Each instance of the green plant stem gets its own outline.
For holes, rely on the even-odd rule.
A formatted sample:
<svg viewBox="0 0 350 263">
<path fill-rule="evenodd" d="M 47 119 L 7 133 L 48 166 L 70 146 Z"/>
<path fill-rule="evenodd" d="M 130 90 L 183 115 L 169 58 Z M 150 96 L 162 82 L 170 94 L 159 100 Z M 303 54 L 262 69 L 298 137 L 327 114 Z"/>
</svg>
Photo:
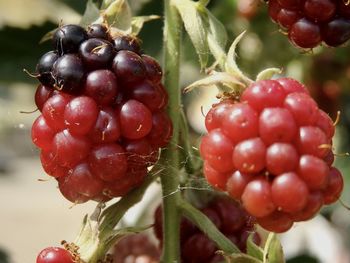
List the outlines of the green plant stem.
<svg viewBox="0 0 350 263">
<path fill-rule="evenodd" d="M 199 210 L 191 205 L 190 203 L 183 201 L 179 205 L 183 214 L 187 218 L 199 228 L 204 233 L 213 241 L 217 244 L 218 248 L 219 248 L 227 253 L 240 253 L 240 251 L 226 236 L 221 233 L 210 219 L 204 214 Z"/>
<path fill-rule="evenodd" d="M 178 205 L 181 199 L 181 195 L 179 191 L 179 151 L 177 146 L 179 139 L 179 128 L 181 100 L 180 101 L 181 92 L 179 86 L 179 70 L 180 54 L 181 32 L 181 28 L 179 16 L 177 10 L 172 4 L 172 0 L 164 0 L 164 62 L 165 76 L 164 83 L 169 95 L 169 114 L 173 123 L 173 137 L 168 147 L 162 154 L 163 164 L 167 166 L 167 171 L 162 174 L 161 178 L 163 197 L 163 246 L 162 263 L 168 263 L 179 262 L 179 256 L 180 252 L 179 243 L 179 233 L 180 215 Z"/>
</svg>

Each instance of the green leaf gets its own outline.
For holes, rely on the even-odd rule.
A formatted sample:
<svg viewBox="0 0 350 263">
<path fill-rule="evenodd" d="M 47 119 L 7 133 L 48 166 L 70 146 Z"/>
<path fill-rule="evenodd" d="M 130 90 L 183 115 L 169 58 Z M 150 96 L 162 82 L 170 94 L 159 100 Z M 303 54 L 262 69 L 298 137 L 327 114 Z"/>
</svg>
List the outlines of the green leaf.
<svg viewBox="0 0 350 263">
<path fill-rule="evenodd" d="M 198 3 L 204 7 L 208 5 L 210 1 L 211 0 L 199 0 Z"/>
<path fill-rule="evenodd" d="M 239 68 L 236 62 L 236 49 L 240 41 L 243 37 L 245 33 L 245 31 L 239 35 L 234 41 L 231 46 L 228 53 L 225 68 L 227 72 L 239 78 L 240 79 L 247 85 L 251 84 L 253 81 L 243 74 Z"/>
<path fill-rule="evenodd" d="M 155 15 L 150 15 L 148 16 L 137 16 L 132 18 L 131 30 L 130 34 L 131 33 L 135 35 L 138 35 L 142 29 L 144 23 L 154 20 L 159 19 L 162 17 Z"/>
<path fill-rule="evenodd" d="M 264 250 L 264 254 L 263 263 L 285 263 L 284 255 L 281 244 L 276 234 L 274 233 L 270 233 L 267 239 Z"/>
<path fill-rule="evenodd" d="M 227 42 L 227 33 L 225 28 L 221 22 L 214 17 L 208 10 L 207 13 L 207 17 L 209 25 L 209 28 L 207 37 L 209 48 L 216 60 L 223 69 L 226 59 L 226 54 L 225 50 Z"/>
<path fill-rule="evenodd" d="M 253 240 L 254 233 L 251 233 L 248 238 L 247 241 L 247 254 L 253 257 L 262 261 L 264 257 L 264 253 L 263 249 L 254 243 Z"/>
<path fill-rule="evenodd" d="M 217 244 L 218 248 L 228 253 L 240 253 L 239 249 L 224 235 L 220 232 L 209 218 L 204 214 L 186 201 L 182 201 L 179 205 L 180 208 L 185 217 L 189 219 L 192 222 L 201 230 L 213 241 Z"/>
<path fill-rule="evenodd" d="M 200 9 L 197 2 L 193 2 L 188 0 L 175 0 L 174 3 L 179 12 L 183 22 L 186 30 L 192 42 L 199 57 L 201 68 L 204 69 L 208 63 L 209 53 L 209 49 L 207 41 L 207 26 L 204 22 L 201 14 L 199 9 Z"/>
<path fill-rule="evenodd" d="M 94 0 L 89 0 L 87 3 L 85 11 L 82 18 L 79 24 L 85 27 L 87 26 L 98 19 L 100 16 L 100 11 L 97 6 L 93 1 Z"/>
<path fill-rule="evenodd" d="M 278 68 L 270 68 L 266 69 L 261 72 L 257 75 L 256 81 L 271 79 L 274 75 L 279 74 L 283 73 L 282 72 L 282 70 Z"/>
<path fill-rule="evenodd" d="M 116 0 L 103 0 L 101 7 L 101 9 L 105 9 L 115 1 Z"/>
<path fill-rule="evenodd" d="M 101 16 L 96 22 L 100 23 L 105 22 L 106 22 L 116 28 L 125 31 L 130 30 L 132 21 L 132 16 L 131 9 L 129 5 L 127 0 L 116 0 L 112 2 L 108 0 L 108 6 L 106 3 L 106 9 L 102 12 Z"/>
<path fill-rule="evenodd" d="M 255 258 L 245 254 L 235 254 L 231 255 L 223 254 L 223 255 L 225 259 L 226 263 L 262 263 L 261 261 Z"/>
<path fill-rule="evenodd" d="M 98 227 L 98 223 L 95 221 L 90 220 L 87 215 L 85 215 L 82 226 L 80 232 L 78 236 L 74 242 L 79 248 L 80 257 L 87 262 L 93 255 L 98 249 L 98 247 L 100 243 Z"/>
<path fill-rule="evenodd" d="M 244 87 L 244 85 L 238 78 L 233 75 L 229 74 L 225 72 L 215 72 L 215 70 L 212 74 L 204 78 L 193 83 L 185 88 L 184 91 L 186 93 L 191 91 L 195 88 L 210 87 L 214 87 L 223 86 L 227 87 L 229 91 L 236 91 L 236 87 Z"/>
</svg>

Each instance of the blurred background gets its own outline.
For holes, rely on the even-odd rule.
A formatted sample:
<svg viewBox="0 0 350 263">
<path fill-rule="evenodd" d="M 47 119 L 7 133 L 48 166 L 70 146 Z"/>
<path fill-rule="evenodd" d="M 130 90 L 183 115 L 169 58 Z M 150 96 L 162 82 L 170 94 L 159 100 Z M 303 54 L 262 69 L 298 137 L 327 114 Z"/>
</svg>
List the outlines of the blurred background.
<svg viewBox="0 0 350 263">
<path fill-rule="evenodd" d="M 36 64 L 41 55 L 50 49 L 50 42 L 39 44 L 43 35 L 57 27 L 57 23 L 78 23 L 85 9 L 87 0 L 0 0 L 0 263 L 25 263 L 35 262 L 36 255 L 43 248 L 50 245 L 58 245 L 61 240 L 73 240 L 77 233 L 84 214 L 93 212 L 95 204 L 86 204 L 73 206 L 60 195 L 56 188 L 55 181 L 46 176 L 40 165 L 38 152 L 31 142 L 30 135 L 31 124 L 39 114 L 35 110 L 34 96 L 37 81 L 23 72 L 23 68 L 34 73 Z M 349 171 L 350 167 L 349 157 L 344 154 L 350 149 L 350 46 L 334 49 L 318 48 L 308 53 L 294 48 L 268 17 L 266 4 L 258 0 L 212 0 L 208 7 L 227 28 L 230 42 L 244 30 L 248 31 L 238 50 L 238 60 L 242 69 L 253 77 L 261 70 L 267 67 L 279 67 L 284 69 L 284 74 L 302 81 L 306 84 L 322 109 L 329 113 L 332 118 L 336 119 L 337 111 L 341 110 L 341 120 L 337 127 L 335 150 L 339 155 L 336 160 L 336 166 L 341 169 L 346 181 L 342 200 L 346 203 L 350 203 Z M 350 212 L 339 204 L 324 208 L 321 215 L 307 223 L 298 224 L 287 234 L 281 236 L 288 262 L 350 263 Z M 193 134 L 194 144 L 198 143 L 200 135 L 204 133 L 202 108 L 207 111 L 213 103 L 217 90 L 197 90 L 183 97 Z M 140 35 L 145 52 L 161 60 L 162 20 L 157 20 L 146 24 Z M 184 86 L 199 78 L 199 67 L 196 55 L 189 39 L 185 38 L 183 49 L 182 84 Z M 163 14 L 160 0 L 129 0 L 135 15 Z"/>
</svg>

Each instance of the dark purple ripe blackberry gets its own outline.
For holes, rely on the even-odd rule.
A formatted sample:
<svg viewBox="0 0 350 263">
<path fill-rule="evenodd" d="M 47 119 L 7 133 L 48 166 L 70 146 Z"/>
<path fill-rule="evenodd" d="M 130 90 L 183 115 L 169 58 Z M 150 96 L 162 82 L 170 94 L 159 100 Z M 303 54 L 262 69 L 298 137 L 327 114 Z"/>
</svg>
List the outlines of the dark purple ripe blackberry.
<svg viewBox="0 0 350 263">
<path fill-rule="evenodd" d="M 114 59 L 112 65 L 113 70 L 117 76 L 118 81 L 126 85 L 131 84 L 138 83 L 142 81 L 146 78 L 146 69 L 143 61 L 141 57 L 137 54 L 131 51 L 126 50 L 122 50 L 117 53 Z"/>
<path fill-rule="evenodd" d="M 314 48 L 323 42 L 329 46 L 336 47 L 342 45 L 350 39 L 350 5 L 343 0 L 268 0 L 269 10 L 269 14 L 272 19 L 288 32 L 289 39 L 297 46 L 303 48 Z"/>
<path fill-rule="evenodd" d="M 160 83 L 163 74 L 160 66 L 156 60 L 152 57 L 147 55 L 142 54 L 144 55 L 141 55 L 143 61 L 146 68 L 147 74 L 148 79 L 152 81 L 154 83 Z"/>
<path fill-rule="evenodd" d="M 54 64 L 57 60 L 59 57 L 56 51 L 50 51 L 46 53 L 40 58 L 40 59 L 36 67 L 36 71 L 39 76 L 38 77 L 39 81 L 44 85 L 49 86 L 53 86 L 54 84 L 54 80 L 51 73 Z"/>
<path fill-rule="evenodd" d="M 114 49 L 111 43 L 107 41 L 100 39 L 96 38 L 92 38 L 85 41 L 81 44 L 79 49 L 79 53 L 83 61 L 85 66 L 90 70 L 100 69 L 105 68 L 109 68 L 114 57 L 115 53 Z"/>
<path fill-rule="evenodd" d="M 74 25 L 70 24 L 58 28 L 54 34 L 53 38 L 53 42 L 54 46 L 58 52 L 59 54 L 74 53 L 78 51 L 80 44 L 88 38 L 87 31 L 86 33 L 85 29 L 78 25 Z"/>
<path fill-rule="evenodd" d="M 141 49 L 140 44 L 138 39 L 131 36 L 119 36 L 114 39 L 114 44 L 116 51 L 124 50 L 128 50 L 136 53 L 140 55 L 141 53 Z"/>
<path fill-rule="evenodd" d="M 91 24 L 93 25 L 89 25 L 87 29 L 87 33 L 89 38 L 98 38 L 108 40 L 111 38 L 108 32 L 108 30 L 107 26 L 100 24 Z"/>
<path fill-rule="evenodd" d="M 77 55 L 71 54 L 67 54 L 60 57 L 56 62 L 53 67 L 53 75 L 55 79 L 55 86 L 57 89 L 72 93 L 75 93 L 81 89 L 83 85 L 84 75 L 85 75 L 84 68 L 82 61 Z"/>
<path fill-rule="evenodd" d="M 350 39 L 350 19 L 339 18 L 331 21 L 322 27 L 322 36 L 325 43 L 330 46 L 338 46 L 344 43 L 348 40 Z"/>
</svg>

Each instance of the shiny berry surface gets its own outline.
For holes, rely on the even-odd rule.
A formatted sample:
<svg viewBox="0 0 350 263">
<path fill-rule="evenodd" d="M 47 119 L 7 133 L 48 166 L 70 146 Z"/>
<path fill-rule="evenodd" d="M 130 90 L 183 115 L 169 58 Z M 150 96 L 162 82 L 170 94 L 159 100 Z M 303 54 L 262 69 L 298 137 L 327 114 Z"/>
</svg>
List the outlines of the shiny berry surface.
<svg viewBox="0 0 350 263">
<path fill-rule="evenodd" d="M 113 59 L 115 52 L 111 43 L 97 38 L 92 38 L 83 42 L 80 46 L 79 53 L 84 63 L 89 70 L 99 69 L 104 68 L 109 68 L 110 64 Z"/>
<path fill-rule="evenodd" d="M 36 71 L 39 76 L 38 75 L 38 80 L 44 85 L 52 86 L 55 82 L 54 78 L 51 72 L 52 72 L 53 66 L 59 57 L 59 56 L 56 51 L 49 51 L 41 57 L 36 67 Z"/>
<path fill-rule="evenodd" d="M 141 52 L 141 40 L 134 36 L 121 34 L 112 36 L 112 29 L 105 24 L 95 23 L 84 28 L 78 25 L 62 25 L 54 33 L 52 50 L 42 55 L 38 62 L 35 77 L 42 83 L 37 87 L 34 97 L 35 103 L 41 114 L 33 123 L 31 135 L 34 145 L 40 149 L 40 158 L 43 169 L 48 175 L 57 179 L 59 192 L 69 201 L 78 204 L 92 200 L 104 203 L 114 197 L 121 197 L 141 185 L 148 173 L 150 167 L 158 161 L 161 148 L 166 147 L 172 137 L 173 129 L 172 122 L 167 113 L 168 96 L 166 88 L 161 83 L 163 72 L 158 62 L 152 57 Z M 220 184 L 225 187 L 225 181 Z"/>
<path fill-rule="evenodd" d="M 37 257 L 36 262 L 37 263 L 74 263 L 73 258 L 69 251 L 66 250 L 62 248 L 56 247 L 49 247 L 42 250 Z"/>
<path fill-rule="evenodd" d="M 324 205 L 330 204 L 338 200 L 343 188 L 343 179 L 341 174 L 336 168 L 332 167 L 334 161 L 333 140 L 335 129 L 332 119 L 318 107 L 317 103 L 312 99 L 308 90 L 302 83 L 290 78 L 278 78 L 273 80 L 258 81 L 245 89 L 239 102 L 235 96 L 231 99 L 224 97 L 221 102 L 213 105 L 206 116 L 205 123 L 208 133 L 202 137 L 199 151 L 204 162 L 203 174 L 208 183 L 216 190 L 226 192 L 231 198 L 241 202 L 247 213 L 257 218 L 260 225 L 267 230 L 279 233 L 287 231 L 292 227 L 294 222 L 308 220 L 315 216 Z"/>
<path fill-rule="evenodd" d="M 325 0 L 300 0 L 296 1 L 284 0 L 268 0 L 269 11 L 269 15 L 273 21 L 286 31 L 291 42 L 297 47 L 305 49 L 312 49 L 324 43 L 328 46 L 335 47 L 341 46 L 350 39 L 350 9 L 348 4 L 343 1 Z"/>
<path fill-rule="evenodd" d="M 122 105 L 119 116 L 121 125 L 121 132 L 123 136 L 129 139 L 139 139 L 144 137 L 151 131 L 152 127 L 152 114 L 148 108 L 143 104 L 135 100 L 130 100 Z"/>
<path fill-rule="evenodd" d="M 53 43 L 54 47 L 58 50 L 59 54 L 72 53 L 78 51 L 80 44 L 88 37 L 86 32 L 85 29 L 77 25 L 69 24 L 70 25 L 65 25 L 58 28 L 55 32 L 53 38 Z"/>
</svg>

